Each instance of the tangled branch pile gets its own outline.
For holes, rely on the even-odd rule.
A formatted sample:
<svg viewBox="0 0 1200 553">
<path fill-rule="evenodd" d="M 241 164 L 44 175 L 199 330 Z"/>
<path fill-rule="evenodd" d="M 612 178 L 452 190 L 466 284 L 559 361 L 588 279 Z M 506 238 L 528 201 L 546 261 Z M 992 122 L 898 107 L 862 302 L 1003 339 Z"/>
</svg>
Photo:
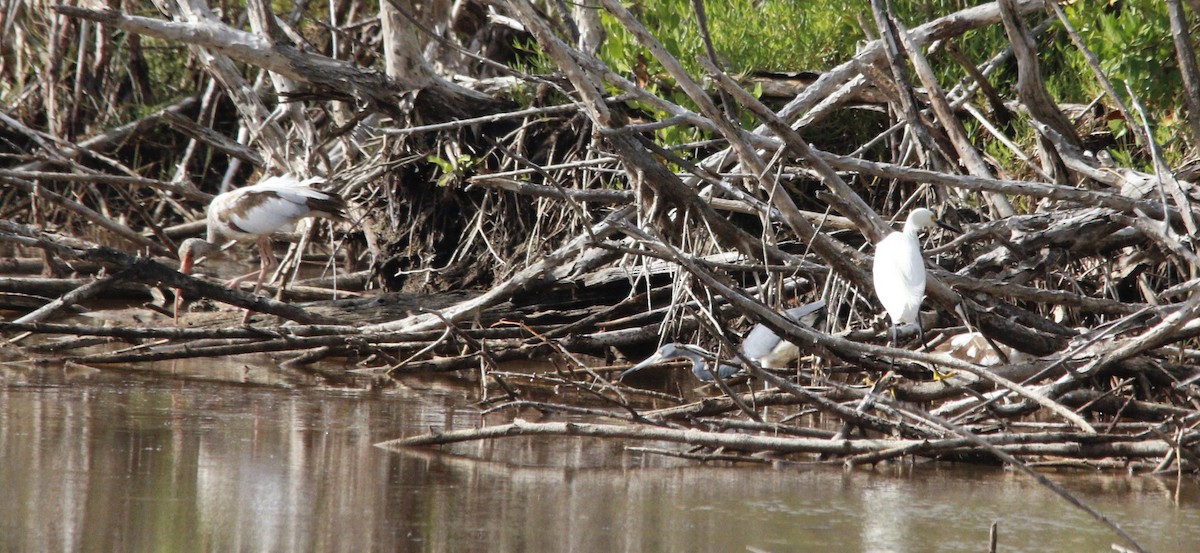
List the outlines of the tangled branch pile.
<svg viewBox="0 0 1200 553">
<path fill-rule="evenodd" d="M 1123 103 L 1097 64 L 1094 73 L 1111 94 L 1087 107 L 1057 105 L 1042 81 L 1035 35 L 1066 18 L 1035 0 L 989 3 L 907 29 L 877 1 L 873 39 L 856 56 L 790 93 L 779 105 L 753 93 L 783 84 L 728 75 L 714 54 L 698 61 L 706 74 L 690 74 L 618 0 L 539 10 L 528 1 L 429 3 L 419 17 L 407 1 L 382 2 L 380 14 L 361 14 L 357 2 L 341 2 L 319 30 L 302 10 L 277 15 L 261 0 L 247 2 L 248 29 L 194 1 L 156 0 L 157 14 L 58 5 L 45 14 L 26 4 L 6 13 L 27 36 L 3 56 L 5 169 L 0 238 L 6 245 L 5 309 L 22 313 L 2 330 L 105 338 L 29 344 L 29 349 L 93 365 L 256 352 L 298 352 L 295 362 L 345 355 L 392 374 L 485 367 L 499 396 L 493 410 L 540 409 L 623 420 L 620 426 L 514 424 L 463 436 L 415 438 L 422 443 L 525 433 L 581 434 L 690 443 L 706 458 L 750 460 L 805 453 L 869 463 L 909 454 L 962 458 L 1065 458 L 1156 469 L 1197 468 L 1198 333 L 1196 188 L 1189 172 L 1168 167 L 1137 103 Z M 326 176 L 357 208 L 355 227 L 326 230 L 349 274 L 294 283 L 279 299 L 327 299 L 309 304 L 270 300 L 181 275 L 148 256 L 170 257 L 180 239 L 200 233 L 201 208 L 222 185 L 285 172 Z M 975 329 L 991 341 L 976 348 L 1010 352 L 987 367 L 954 355 L 949 346 L 927 352 L 906 332 L 907 348 L 892 348 L 870 282 L 871 246 L 892 230 L 889 220 L 917 206 L 936 207 L 966 233 L 927 239 L 930 274 L 923 323 L 932 344 Z M 790 370 L 766 370 L 742 359 L 755 384 L 721 383 L 722 396 L 691 404 L 674 395 L 644 394 L 581 362 L 577 353 L 617 360 L 650 352 L 661 339 L 703 343 L 725 353 L 752 322 L 798 344 L 803 356 Z M 43 323 L 51 314 L 97 295 L 167 299 L 174 289 L 304 324 L 234 326 L 235 314 L 188 313 L 189 328 L 175 328 L 165 316 L 123 327 Z M 1012 46 L 980 64 L 964 60 L 965 79 L 945 90 L 930 67 L 928 49 L 985 26 L 1002 26 Z M 620 74 L 597 59 L 601 10 L 634 36 L 664 74 Z M 151 97 L 150 46 L 188 59 L 177 78 L 188 92 L 169 98 Z M 813 327 L 779 316 L 787 302 L 825 300 L 825 323 Z M 550 358 L 561 370 L 533 375 L 502 373 L 497 362 Z M 530 61 L 522 42 L 534 42 L 557 71 L 537 76 L 512 69 Z M 1148 173 L 1093 153 L 1098 147 L 1127 148 L 1122 156 L 1154 168 Z M 1016 68 L 1016 86 L 1002 89 L 986 81 L 1001 67 Z M 1103 132 L 1105 119 L 1121 119 L 1133 132 L 1122 142 Z M 705 138 L 685 145 L 661 142 L 666 130 Z M 874 135 L 858 142 L 837 130 L 847 122 Z M 1012 163 L 1002 164 L 981 149 L 985 141 L 1006 151 Z M 14 276 L 45 267 L 53 280 Z M 1180 60 L 1195 58 L 1186 40 L 1178 43 Z M 681 405 L 647 409 L 646 397 Z M 292 246 L 288 260 L 296 268 L 304 248 Z M 377 283 L 393 294 L 362 293 Z M 44 263 L 18 258 L 44 251 Z"/>
</svg>

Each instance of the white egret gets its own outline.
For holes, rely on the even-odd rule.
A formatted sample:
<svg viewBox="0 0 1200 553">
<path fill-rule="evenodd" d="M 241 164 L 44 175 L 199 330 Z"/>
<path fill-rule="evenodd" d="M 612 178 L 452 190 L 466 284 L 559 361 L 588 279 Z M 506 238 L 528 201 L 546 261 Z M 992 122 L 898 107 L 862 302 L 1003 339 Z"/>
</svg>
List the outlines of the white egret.
<svg viewBox="0 0 1200 553">
<path fill-rule="evenodd" d="M 930 209 L 919 208 L 910 212 L 902 231 L 891 233 L 877 244 L 873 268 L 873 283 L 876 294 L 891 319 L 891 335 L 893 347 L 898 345 L 897 326 L 904 324 L 916 324 L 923 347 L 925 340 L 919 317 L 920 307 L 925 294 L 926 282 L 926 272 L 918 232 L 936 225 L 955 232 L 955 229 L 939 221 Z"/>
</svg>

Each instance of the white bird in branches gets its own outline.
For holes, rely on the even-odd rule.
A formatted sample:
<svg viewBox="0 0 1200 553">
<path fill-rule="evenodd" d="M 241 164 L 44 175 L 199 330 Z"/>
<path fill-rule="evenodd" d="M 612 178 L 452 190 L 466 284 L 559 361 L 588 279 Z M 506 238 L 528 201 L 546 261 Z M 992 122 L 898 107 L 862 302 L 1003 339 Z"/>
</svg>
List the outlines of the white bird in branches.
<svg viewBox="0 0 1200 553">
<path fill-rule="evenodd" d="M 1033 361 L 1036 357 L 1006 345 L 993 342 L 980 332 L 972 331 L 953 336 L 934 347 L 933 352 L 985 367 L 992 367 L 1007 363 L 1025 363 Z"/>
<path fill-rule="evenodd" d="M 271 234 L 291 229 L 296 222 L 305 217 L 319 217 L 344 222 L 346 202 L 335 193 L 317 190 L 311 187 L 325 182 L 324 178 L 314 177 L 302 181 L 290 175 L 267 177 L 254 185 L 234 190 L 215 196 L 207 210 L 207 239 L 193 238 L 184 241 L 179 248 L 180 272 L 189 275 L 197 259 L 219 248 L 223 240 L 256 241 L 260 250 L 260 268 L 254 292 L 258 293 L 268 272 L 274 269 L 278 264 L 270 243 Z M 177 322 L 183 299 L 177 289 L 175 308 L 175 317 Z M 236 286 L 245 276 L 230 281 L 230 286 Z M 248 321 L 250 313 L 248 309 L 243 323 Z"/>
<path fill-rule="evenodd" d="M 919 317 L 920 307 L 925 295 L 926 283 L 926 271 L 918 234 L 922 230 L 937 225 L 957 233 L 955 229 L 939 221 L 930 209 L 919 208 L 910 212 L 902 231 L 891 233 L 877 244 L 873 268 L 873 282 L 875 291 L 891 320 L 891 336 L 893 346 L 897 346 L 897 326 L 904 324 L 916 324 L 922 345 L 926 343 Z"/>
</svg>

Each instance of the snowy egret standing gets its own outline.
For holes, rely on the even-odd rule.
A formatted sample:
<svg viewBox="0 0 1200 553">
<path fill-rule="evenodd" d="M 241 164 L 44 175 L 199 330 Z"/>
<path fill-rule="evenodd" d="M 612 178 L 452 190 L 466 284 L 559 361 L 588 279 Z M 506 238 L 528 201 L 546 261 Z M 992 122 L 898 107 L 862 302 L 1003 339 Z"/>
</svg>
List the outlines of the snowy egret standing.
<svg viewBox="0 0 1200 553">
<path fill-rule="evenodd" d="M 259 273 L 254 292 L 259 292 L 267 272 L 278 264 L 270 245 L 270 236 L 274 233 L 289 229 L 300 219 L 312 216 L 344 221 L 346 202 L 335 193 L 318 191 L 309 185 L 324 183 L 324 178 L 316 177 L 301 181 L 289 175 L 267 177 L 254 185 L 237 189 L 215 196 L 207 210 L 207 239 L 193 238 L 184 241 L 179 248 L 180 272 L 189 275 L 196 260 L 218 248 L 222 240 L 256 241 L 261 252 Z M 177 290 L 175 306 L 175 317 L 177 322 L 182 299 Z M 230 282 L 235 287 L 240 278 Z M 243 323 L 250 317 L 248 310 Z"/>
<path fill-rule="evenodd" d="M 874 259 L 873 272 L 874 289 L 892 322 L 891 335 L 893 347 L 898 345 L 897 327 L 902 324 L 917 324 L 922 347 L 926 343 L 919 317 L 920 307 L 925 294 L 926 282 L 926 272 L 918 232 L 936 225 L 955 232 L 955 229 L 938 221 L 931 209 L 919 208 L 910 212 L 902 231 L 891 233 L 878 243 Z"/>
</svg>

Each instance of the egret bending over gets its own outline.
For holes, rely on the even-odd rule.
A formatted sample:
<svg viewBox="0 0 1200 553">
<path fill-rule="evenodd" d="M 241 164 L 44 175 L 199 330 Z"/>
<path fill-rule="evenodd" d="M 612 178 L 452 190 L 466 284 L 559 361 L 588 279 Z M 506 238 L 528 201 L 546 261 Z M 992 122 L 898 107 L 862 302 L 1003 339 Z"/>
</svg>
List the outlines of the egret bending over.
<svg viewBox="0 0 1200 553">
<path fill-rule="evenodd" d="M 891 335 L 893 347 L 898 345 L 897 326 L 904 324 L 916 324 L 922 345 L 926 343 L 919 317 L 920 307 L 925 294 L 926 282 L 926 272 L 918 232 L 936 225 L 955 232 L 955 229 L 939 221 L 930 209 L 920 208 L 912 211 L 908 217 L 902 231 L 891 233 L 877 244 L 873 268 L 873 282 L 875 291 L 891 320 Z"/>
<path fill-rule="evenodd" d="M 754 361 L 764 368 L 785 368 L 798 357 L 799 351 L 796 345 L 783 339 L 767 326 L 760 323 L 754 326 L 746 335 L 740 346 L 740 350 L 745 357 Z M 704 383 L 713 381 L 708 359 L 712 357 L 711 353 L 697 346 L 677 343 L 667 343 L 647 359 L 620 374 L 618 381 L 633 373 L 663 361 L 679 359 L 689 360 L 693 363 L 692 371 L 696 378 Z M 784 316 L 794 321 L 811 327 L 815 322 L 817 314 L 825 305 L 823 299 L 784 311 Z M 717 366 L 716 374 L 722 379 L 730 378 L 743 370 L 740 366 L 722 363 Z"/>
<path fill-rule="evenodd" d="M 207 239 L 193 238 L 184 241 L 179 248 L 180 272 L 189 275 L 197 259 L 219 248 L 221 241 L 256 241 L 260 250 L 260 267 L 254 293 L 259 293 L 267 273 L 278 265 L 270 244 L 270 236 L 274 233 L 290 229 L 299 220 L 306 217 L 320 217 L 344 222 L 346 202 L 335 193 L 316 190 L 311 185 L 325 183 L 325 178 L 315 177 L 301 181 L 290 175 L 267 177 L 254 185 L 234 190 L 215 196 L 207 210 Z M 182 299 L 177 289 L 175 308 L 175 317 L 177 322 Z M 235 287 L 240 278 L 229 283 Z M 249 309 L 242 323 L 249 319 Z"/>
</svg>

